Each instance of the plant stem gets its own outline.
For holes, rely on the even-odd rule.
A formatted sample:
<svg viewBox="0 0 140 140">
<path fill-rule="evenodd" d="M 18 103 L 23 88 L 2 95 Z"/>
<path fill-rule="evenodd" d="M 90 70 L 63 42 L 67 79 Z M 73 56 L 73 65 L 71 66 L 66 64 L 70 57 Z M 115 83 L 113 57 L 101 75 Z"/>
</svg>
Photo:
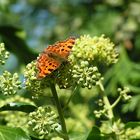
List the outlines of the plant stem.
<svg viewBox="0 0 140 140">
<path fill-rule="evenodd" d="M 74 92 L 78 89 L 77 88 L 76 86 L 73 91 L 66 104 L 64 108 L 63 107 L 63 112 L 68 106 L 68 105 L 75 94 L 77 92 Z"/>
<path fill-rule="evenodd" d="M 118 104 L 122 97 L 121 94 L 111 106 L 112 109 Z"/>
<path fill-rule="evenodd" d="M 99 83 L 100 90 L 101 92 L 102 97 L 103 95 L 103 100 L 107 110 L 108 116 L 109 119 L 113 119 L 114 117 L 113 110 L 112 112 L 112 107 L 109 101 L 107 96 L 106 95 L 104 91 L 104 88 L 102 84 L 101 83 L 100 81 Z"/>
<path fill-rule="evenodd" d="M 50 85 L 53 96 L 56 104 L 59 116 L 62 128 L 62 130 L 65 135 L 64 140 L 69 140 L 68 136 L 65 122 L 64 118 L 63 113 L 60 102 L 59 101 L 56 89 L 54 83 L 51 83 Z"/>
</svg>

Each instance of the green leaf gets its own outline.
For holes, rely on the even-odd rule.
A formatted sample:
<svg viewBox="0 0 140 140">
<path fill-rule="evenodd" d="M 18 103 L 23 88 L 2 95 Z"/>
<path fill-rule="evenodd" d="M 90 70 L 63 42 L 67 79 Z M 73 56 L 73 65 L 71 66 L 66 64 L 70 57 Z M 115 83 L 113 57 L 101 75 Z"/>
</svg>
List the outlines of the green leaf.
<svg viewBox="0 0 140 140">
<path fill-rule="evenodd" d="M 101 138 L 100 131 L 98 127 L 94 126 L 93 128 L 92 126 L 92 129 L 89 134 L 87 138 L 87 140 L 94 140 L 92 139 L 96 140 L 100 140 Z"/>
<path fill-rule="evenodd" d="M 89 132 L 90 131 L 83 133 L 74 133 L 70 134 L 70 140 L 86 140 Z"/>
<path fill-rule="evenodd" d="M 9 110 L 16 111 L 20 111 L 28 113 L 34 111 L 37 107 L 34 105 L 29 103 L 21 102 L 11 102 L 5 105 L 0 108 L 0 111 L 5 111 Z"/>
<path fill-rule="evenodd" d="M 140 126 L 140 122 L 128 122 L 125 126 L 125 128 L 134 128 Z"/>
<path fill-rule="evenodd" d="M 95 127 L 92 127 L 92 129 L 89 133 L 87 138 L 84 140 L 108 140 L 111 136 L 112 138 L 112 134 L 107 135 L 103 134 L 105 135 L 101 135 L 101 133 L 98 127 L 97 126 L 93 126 Z"/>
<path fill-rule="evenodd" d="M 38 54 L 36 54 L 30 50 L 23 38 L 21 38 L 21 34 L 20 36 L 18 35 L 24 32 L 21 28 L 13 26 L 7 25 L 1 25 L 0 28 L 0 35 L 2 39 L 3 43 L 4 41 L 7 49 L 7 50 L 13 53 L 18 57 L 21 62 L 26 64 L 28 63 L 32 60 L 36 59 L 37 55 Z"/>
<path fill-rule="evenodd" d="M 0 126 L 0 140 L 31 140 L 31 139 L 22 129 L 18 128 L 13 128 L 5 126 Z"/>
<path fill-rule="evenodd" d="M 70 134 L 70 140 L 108 140 L 109 138 L 110 136 L 111 138 L 111 133 L 110 135 L 106 135 L 102 136 L 100 131 L 98 127 L 96 126 L 94 126 L 94 128 L 93 126 L 91 130 L 84 133 L 76 133 Z"/>
</svg>

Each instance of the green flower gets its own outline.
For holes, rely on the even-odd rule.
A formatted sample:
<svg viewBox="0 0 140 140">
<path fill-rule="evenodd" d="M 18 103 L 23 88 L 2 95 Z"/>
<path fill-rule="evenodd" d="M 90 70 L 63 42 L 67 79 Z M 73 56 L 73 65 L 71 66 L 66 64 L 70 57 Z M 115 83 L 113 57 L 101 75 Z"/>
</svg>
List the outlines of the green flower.
<svg viewBox="0 0 140 140">
<path fill-rule="evenodd" d="M 93 85 L 96 85 L 97 81 L 99 81 L 100 78 L 101 80 L 101 75 L 98 71 L 97 67 L 92 66 L 90 67 L 85 67 L 83 66 L 82 68 L 82 65 L 75 65 L 73 68 L 72 72 L 73 76 L 73 77 L 75 80 L 77 85 L 82 85 L 80 86 L 84 88 L 86 87 L 90 89 L 91 89 Z M 82 63 L 84 62 L 83 60 Z"/>
<path fill-rule="evenodd" d="M 38 138 L 43 138 L 47 137 L 45 138 L 49 137 L 50 134 L 55 132 L 56 131 L 61 131 L 61 127 L 58 123 L 57 120 L 57 116 L 54 111 L 51 111 L 53 110 L 49 107 L 40 107 L 36 110 L 38 111 L 35 111 L 29 114 L 29 119 L 28 124 L 34 133 L 35 133 L 40 137 Z"/>
<path fill-rule="evenodd" d="M 132 98 L 130 94 L 129 96 L 128 93 L 130 93 L 130 91 L 129 87 L 123 87 L 123 89 L 119 88 L 118 89 L 119 94 L 120 92 L 120 96 L 122 96 L 124 100 L 128 100 Z"/>
<path fill-rule="evenodd" d="M 27 65 L 25 75 L 26 80 L 25 84 L 28 90 L 29 89 L 30 89 L 36 93 L 42 93 L 45 88 L 53 81 L 55 83 L 61 88 L 65 88 L 79 86 L 84 88 L 86 87 L 89 89 L 96 85 L 103 80 L 103 78 L 101 72 L 101 67 L 107 65 L 112 64 L 117 62 L 118 53 L 116 52 L 114 44 L 107 38 L 105 38 L 103 34 L 101 37 L 91 37 L 88 35 L 86 36 L 80 36 L 82 37 L 76 39 L 75 43 L 68 58 L 68 61 L 61 64 L 61 66 L 56 70 L 51 73 L 52 74 L 45 76 L 47 77 L 40 80 L 39 81 L 36 77 L 37 70 L 36 66 L 36 62 L 33 62 Z"/>
<path fill-rule="evenodd" d="M 21 81 L 19 81 L 19 77 L 17 73 L 14 73 L 13 75 L 9 72 L 8 71 L 4 71 L 3 75 L 0 76 L 0 88 L 1 92 L 5 95 L 10 95 L 18 93 L 17 92 L 17 90 L 21 89 Z"/>
<path fill-rule="evenodd" d="M 60 87 L 64 87 L 66 88 L 72 86 L 76 86 L 74 85 L 80 86 L 84 88 L 86 87 L 90 89 L 94 86 L 98 84 L 98 82 L 103 80 L 102 74 L 99 72 L 100 70 L 101 65 L 103 64 L 103 66 L 106 65 L 112 64 L 117 62 L 118 53 L 116 52 L 114 44 L 107 38 L 103 37 L 105 36 L 103 35 L 100 37 L 93 37 L 93 38 L 88 35 L 86 36 L 81 36 L 80 38 L 76 39 L 75 43 L 73 47 L 70 55 L 68 59 L 69 63 L 67 63 L 63 66 L 62 66 L 58 69 L 57 73 L 59 73 L 56 77 L 56 82 Z"/>
<path fill-rule="evenodd" d="M 28 123 L 27 125 L 28 119 L 28 114 L 24 112 L 16 111 L 6 111 L 5 114 L 5 121 L 7 122 L 7 126 L 14 127 L 19 127 L 23 129 L 27 132 L 28 132 Z"/>
<path fill-rule="evenodd" d="M 33 91 L 31 92 L 35 94 L 33 96 L 35 97 L 43 93 L 43 88 L 44 90 L 43 86 L 41 89 L 41 85 L 42 81 L 41 80 L 37 80 L 36 75 L 37 75 L 36 62 L 37 61 L 33 61 L 27 65 L 25 71 L 24 70 L 25 82 L 25 89 L 30 90 L 28 91 Z"/>
<path fill-rule="evenodd" d="M 3 64 L 1 65 L 5 64 L 5 60 L 8 59 L 9 55 L 9 52 L 5 50 L 5 48 L 4 43 L 0 43 L 0 64 Z"/>
<path fill-rule="evenodd" d="M 140 127 L 138 126 L 139 127 L 131 128 L 127 128 L 124 133 L 124 134 L 120 136 L 120 139 L 124 140 L 129 139 L 140 139 L 140 132 L 139 134 L 140 130 Z"/>
<path fill-rule="evenodd" d="M 140 138 L 140 134 L 139 131 L 140 133 L 140 128 L 139 126 L 134 128 L 129 128 L 125 129 L 125 124 L 119 120 L 113 123 L 113 124 L 108 121 L 103 121 L 101 126 L 100 129 L 103 134 L 108 134 L 109 137 L 109 134 L 114 134 L 112 133 L 116 134 L 114 135 L 110 135 L 110 140 L 111 139 L 113 138 L 111 136 L 113 136 L 114 139 L 116 137 L 120 140 L 127 140 L 134 139 L 138 139 Z"/>
<path fill-rule="evenodd" d="M 117 61 L 118 53 L 116 52 L 114 44 L 112 42 L 111 43 L 109 38 L 105 38 L 103 34 L 101 37 L 91 37 L 88 35 L 84 35 L 86 36 L 81 36 L 80 38 L 76 39 L 75 45 L 73 46 L 71 55 L 69 56 L 69 60 L 70 60 L 72 64 L 80 64 L 82 60 L 83 61 L 87 61 L 89 64 L 90 65 L 97 65 L 97 62 L 108 64 L 116 63 Z"/>
</svg>

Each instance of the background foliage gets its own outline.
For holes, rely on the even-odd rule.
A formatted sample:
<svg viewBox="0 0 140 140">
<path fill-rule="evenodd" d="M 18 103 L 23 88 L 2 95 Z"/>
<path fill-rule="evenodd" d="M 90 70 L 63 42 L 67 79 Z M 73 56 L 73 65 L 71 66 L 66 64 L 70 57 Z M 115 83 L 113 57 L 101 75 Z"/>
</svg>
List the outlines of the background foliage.
<svg viewBox="0 0 140 140">
<path fill-rule="evenodd" d="M 63 40 L 70 36 L 74 36 L 78 37 L 85 34 L 90 34 L 91 36 L 104 34 L 110 38 L 116 45 L 120 54 L 118 63 L 108 69 L 104 76 L 104 86 L 111 102 L 113 102 L 117 96 L 117 88 L 120 87 L 128 86 L 131 91 L 132 98 L 128 103 L 120 102 L 115 109 L 116 116 L 122 118 L 123 122 L 134 121 L 138 121 L 140 117 L 140 44 L 139 38 L 140 38 L 140 0 L 68 0 L 70 1 L 62 0 L 48 0 L 44 1 L 38 0 L 0 0 L 0 42 L 4 42 L 7 49 L 10 53 L 10 57 L 7 61 L 6 65 L 1 68 L 0 72 L 2 73 L 4 68 L 12 73 L 16 72 L 19 73 L 21 81 L 24 81 L 23 72 L 26 65 L 37 57 L 38 55 L 47 45 L 59 40 Z M 90 129 L 93 124 L 98 124 L 98 122 L 95 118 L 92 111 L 97 109 L 97 101 L 99 97 L 95 89 L 94 88 L 90 90 L 86 89 L 78 89 L 77 93 L 73 99 L 66 116 L 73 116 L 74 122 L 70 117 L 66 120 L 69 127 L 69 132 L 75 132 L 82 133 Z M 62 104 L 65 104 L 65 100 L 69 95 L 69 89 L 66 93 L 58 89 L 61 97 Z M 46 104 L 49 104 L 43 96 L 48 96 L 43 94 L 40 101 L 34 99 L 34 101 L 38 106 Z M 31 99 L 31 95 L 29 91 L 21 90 L 17 94 Z M 75 121 L 80 120 L 79 124 L 75 127 Z M 1 101 L 4 98 L 8 99 L 9 97 L 1 97 Z M 73 114 L 69 114 L 69 109 L 70 111 Z M 5 121 L 9 122 L 10 118 Z"/>
</svg>

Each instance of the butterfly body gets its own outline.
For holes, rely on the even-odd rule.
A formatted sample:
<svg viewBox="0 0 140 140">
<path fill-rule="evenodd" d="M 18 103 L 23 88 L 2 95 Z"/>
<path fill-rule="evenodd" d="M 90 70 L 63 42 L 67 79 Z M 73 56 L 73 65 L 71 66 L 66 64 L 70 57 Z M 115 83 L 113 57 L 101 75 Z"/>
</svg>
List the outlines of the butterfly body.
<svg viewBox="0 0 140 140">
<path fill-rule="evenodd" d="M 44 78 L 45 77 L 50 74 L 55 70 L 65 61 L 67 61 L 67 59 L 73 46 L 75 42 L 75 38 L 68 38 L 68 39 L 64 41 L 56 42 L 54 45 L 50 45 L 46 48 L 44 50 L 39 56 L 39 58 L 37 60 L 37 67 L 39 72 L 38 73 L 37 78 L 40 79 Z"/>
</svg>

